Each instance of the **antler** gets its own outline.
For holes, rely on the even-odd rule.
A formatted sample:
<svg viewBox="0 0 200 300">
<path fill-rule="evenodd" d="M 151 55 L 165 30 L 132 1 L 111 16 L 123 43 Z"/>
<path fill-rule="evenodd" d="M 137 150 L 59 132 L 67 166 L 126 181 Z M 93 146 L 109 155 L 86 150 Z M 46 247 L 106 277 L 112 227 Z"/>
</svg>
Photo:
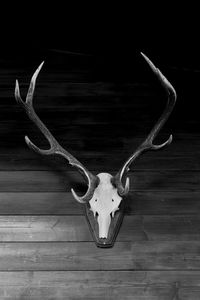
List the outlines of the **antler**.
<svg viewBox="0 0 200 300">
<path fill-rule="evenodd" d="M 172 135 L 170 135 L 169 139 L 165 142 L 159 145 L 153 145 L 153 141 L 167 120 L 171 113 L 174 107 L 176 100 L 176 91 L 170 83 L 166 78 L 161 72 L 151 61 L 145 54 L 141 53 L 144 58 L 166 91 L 168 95 L 168 101 L 166 106 L 162 114 L 152 129 L 147 137 L 144 141 L 128 159 L 124 164 L 117 174 L 113 178 L 113 183 L 118 187 L 118 193 L 122 196 L 126 195 L 129 190 L 129 178 L 126 178 L 126 183 L 124 188 L 122 181 L 123 176 L 127 173 L 132 162 L 141 154 L 146 151 L 151 150 L 158 150 L 168 145 L 172 142 Z"/>
<path fill-rule="evenodd" d="M 44 124 L 36 114 L 32 104 L 36 81 L 38 75 L 42 67 L 44 62 L 42 62 L 37 69 L 33 75 L 31 80 L 25 102 L 21 99 L 18 80 L 16 80 L 15 92 L 15 96 L 16 100 L 23 108 L 28 116 L 36 125 L 48 140 L 50 145 L 50 149 L 46 150 L 38 148 L 35 144 L 34 145 L 26 135 L 25 140 L 28 146 L 36 152 L 40 154 L 47 155 L 51 155 L 55 154 L 63 156 L 64 158 L 68 160 L 69 164 L 77 168 L 77 169 L 81 174 L 88 182 L 88 189 L 84 196 L 79 197 L 72 188 L 71 191 L 75 199 L 79 202 L 84 203 L 89 201 L 92 197 L 95 189 L 99 181 L 98 177 L 94 175 L 90 172 L 73 156 L 62 147 L 53 136 Z"/>
</svg>

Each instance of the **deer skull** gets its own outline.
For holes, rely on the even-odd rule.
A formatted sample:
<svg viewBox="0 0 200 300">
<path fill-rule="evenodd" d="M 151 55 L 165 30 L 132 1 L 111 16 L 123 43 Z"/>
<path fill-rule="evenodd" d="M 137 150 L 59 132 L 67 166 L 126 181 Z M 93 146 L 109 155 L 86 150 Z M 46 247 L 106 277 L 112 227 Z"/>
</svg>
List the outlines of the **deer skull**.
<svg viewBox="0 0 200 300">
<path fill-rule="evenodd" d="M 91 208 L 90 208 L 97 220 L 99 227 L 99 238 L 104 238 L 106 239 L 108 235 L 108 231 L 110 226 L 111 220 L 114 216 L 115 212 L 119 210 L 119 206 L 122 199 L 119 195 L 116 187 L 114 187 L 111 180 L 112 180 L 112 175 L 111 175 L 107 173 L 101 173 L 97 175 L 99 179 L 100 179 L 99 184 L 95 190 L 92 198 L 89 202 Z"/>
<path fill-rule="evenodd" d="M 158 150 L 171 143 L 172 139 L 172 134 L 167 141 L 159 145 L 153 144 L 153 141 L 168 118 L 172 111 L 176 101 L 176 93 L 173 87 L 161 72 L 154 65 L 149 59 L 148 57 L 141 53 L 144 58 L 166 91 L 168 96 L 168 102 L 162 114 L 144 141 L 127 160 L 115 176 L 113 176 L 107 173 L 101 173 L 97 175 L 94 175 L 73 156 L 60 145 L 37 115 L 32 104 L 36 81 L 38 75 L 42 67 L 43 62 L 38 68 L 32 77 L 25 102 L 21 99 L 18 81 L 16 81 L 15 93 L 15 97 L 17 101 L 23 108 L 29 117 L 38 127 L 50 143 L 50 148 L 46 150 L 41 149 L 31 142 L 27 135 L 25 138 L 26 142 L 30 148 L 39 153 L 45 155 L 59 155 L 63 157 L 82 174 L 88 185 L 87 192 L 82 196 L 78 196 L 74 190 L 71 190 L 74 197 L 78 202 L 85 204 L 93 215 L 93 223 L 98 224 L 98 234 L 93 235 L 98 246 L 103 247 L 108 246 L 106 247 L 112 246 L 119 226 L 119 222 L 115 224 L 114 228 L 112 233 L 109 233 L 112 221 L 117 218 L 115 213 L 119 210 L 121 211 L 120 206 L 125 201 L 122 201 L 123 197 L 127 195 L 129 190 L 129 179 L 127 176 L 131 163 L 141 154 L 149 150 Z M 126 175 L 126 182 L 124 187 L 122 180 Z M 89 220 L 89 215 L 86 208 L 86 215 Z"/>
</svg>

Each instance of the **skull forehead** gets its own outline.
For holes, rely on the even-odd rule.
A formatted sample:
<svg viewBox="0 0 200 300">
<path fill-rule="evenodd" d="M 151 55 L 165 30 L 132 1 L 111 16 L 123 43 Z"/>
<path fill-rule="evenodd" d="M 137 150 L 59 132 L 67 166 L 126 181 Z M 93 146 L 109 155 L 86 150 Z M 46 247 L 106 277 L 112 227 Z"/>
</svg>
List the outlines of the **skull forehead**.
<svg viewBox="0 0 200 300">
<path fill-rule="evenodd" d="M 100 173 L 96 175 L 98 176 L 97 177 L 100 179 L 100 183 L 111 183 L 111 179 L 113 176 L 111 174 L 107 173 Z"/>
<path fill-rule="evenodd" d="M 96 176 L 98 176 L 100 180 L 99 184 L 95 190 L 92 198 L 89 202 L 91 207 L 94 212 L 98 212 L 99 214 L 103 213 L 105 214 L 109 214 L 118 207 L 122 199 L 118 194 L 117 189 L 113 185 L 111 181 L 112 177 L 112 175 L 108 173 L 101 173 Z"/>
</svg>

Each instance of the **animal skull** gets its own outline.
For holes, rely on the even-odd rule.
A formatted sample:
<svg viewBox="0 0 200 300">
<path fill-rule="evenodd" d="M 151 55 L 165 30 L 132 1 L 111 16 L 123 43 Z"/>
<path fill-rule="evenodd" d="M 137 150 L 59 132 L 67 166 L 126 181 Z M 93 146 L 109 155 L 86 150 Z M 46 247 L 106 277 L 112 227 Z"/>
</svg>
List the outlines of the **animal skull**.
<svg viewBox="0 0 200 300">
<path fill-rule="evenodd" d="M 119 210 L 119 206 L 122 199 L 119 195 L 116 187 L 114 187 L 111 180 L 112 180 L 112 175 L 111 175 L 107 173 L 101 173 L 97 175 L 99 179 L 100 179 L 99 184 L 95 190 L 92 198 L 89 202 L 91 208 L 90 208 L 97 220 L 99 227 L 99 238 L 107 238 L 110 225 L 111 221 L 111 217 L 113 218 L 115 214 L 116 211 Z"/>
<path fill-rule="evenodd" d="M 128 194 L 129 188 L 129 179 L 126 177 L 125 187 L 122 182 L 123 177 L 127 176 L 131 163 L 141 154 L 149 150 L 158 150 L 171 143 L 172 139 L 172 135 L 170 135 L 169 139 L 162 144 L 158 145 L 153 144 L 153 141 L 173 110 L 176 100 L 176 93 L 173 87 L 157 67 L 155 67 L 148 57 L 141 53 L 144 58 L 164 88 L 168 96 L 168 102 L 162 114 L 144 141 L 126 161 L 115 176 L 113 176 L 107 173 L 101 173 L 97 175 L 94 175 L 72 155 L 60 145 L 37 115 L 32 104 L 36 81 L 38 75 L 42 67 L 43 63 L 42 62 L 32 77 L 25 102 L 21 99 L 18 81 L 16 81 L 15 92 L 16 101 L 21 105 L 29 117 L 38 127 L 50 143 L 50 148 L 46 150 L 41 149 L 34 145 L 27 136 L 25 138 L 26 142 L 30 148 L 39 153 L 45 155 L 60 155 L 64 158 L 81 173 L 88 183 L 88 189 L 84 196 L 78 196 L 74 190 L 71 190 L 74 197 L 77 201 L 86 205 L 85 207 L 90 206 L 89 208 L 93 213 L 93 221 L 98 222 L 98 236 L 96 233 L 95 236 L 96 242 L 98 246 L 103 247 L 112 245 L 115 238 L 119 222 L 114 225 L 116 225 L 114 229 L 110 239 L 108 238 L 111 221 L 117 217 L 115 213 L 120 207 L 124 196 Z M 86 215 L 89 220 L 87 209 L 86 210 Z M 102 243 L 102 239 L 105 241 Z"/>
</svg>

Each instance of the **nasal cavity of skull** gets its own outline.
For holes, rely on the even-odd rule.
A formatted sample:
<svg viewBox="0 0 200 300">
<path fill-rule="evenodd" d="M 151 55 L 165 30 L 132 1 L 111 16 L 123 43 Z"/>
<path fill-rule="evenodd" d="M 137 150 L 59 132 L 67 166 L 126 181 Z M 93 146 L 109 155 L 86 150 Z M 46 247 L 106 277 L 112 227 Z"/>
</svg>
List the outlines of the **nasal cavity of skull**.
<svg viewBox="0 0 200 300">
<path fill-rule="evenodd" d="M 96 211 L 93 211 L 94 216 L 96 219 L 99 215 L 100 214 Z"/>
<path fill-rule="evenodd" d="M 95 218 L 97 218 L 99 215 L 97 211 L 90 206 L 90 210 L 92 211 Z M 96 199 L 93 201 L 97 202 L 99 200 Z"/>
</svg>

